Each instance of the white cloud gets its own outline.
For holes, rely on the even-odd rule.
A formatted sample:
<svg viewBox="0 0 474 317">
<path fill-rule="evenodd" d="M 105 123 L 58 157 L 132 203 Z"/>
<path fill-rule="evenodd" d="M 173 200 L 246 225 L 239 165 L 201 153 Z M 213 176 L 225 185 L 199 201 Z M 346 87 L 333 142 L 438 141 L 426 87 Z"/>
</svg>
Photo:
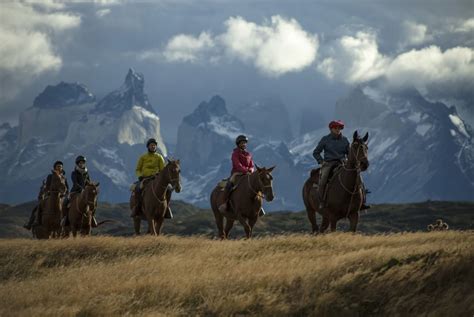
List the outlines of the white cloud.
<svg viewBox="0 0 474 317">
<path fill-rule="evenodd" d="M 459 21 L 450 27 L 450 29 L 452 32 L 463 33 L 474 32 L 474 18 L 469 18 L 471 19 L 463 20 Z"/>
<path fill-rule="evenodd" d="M 311 65 L 316 58 L 318 47 L 318 36 L 305 32 L 295 19 L 286 19 L 279 16 L 273 16 L 271 20 L 261 25 L 247 21 L 241 17 L 232 17 L 225 21 L 226 32 L 214 37 L 207 32 L 203 32 L 197 37 L 192 35 L 182 34 L 176 35 L 168 41 L 163 51 L 155 50 L 146 51 L 139 54 L 138 59 L 165 60 L 169 62 L 191 62 L 208 61 L 214 64 L 219 62 L 225 57 L 239 60 L 246 63 L 252 64 L 263 73 L 270 76 L 279 76 L 285 73 L 299 71 Z"/>
<path fill-rule="evenodd" d="M 329 45 L 327 57 L 318 64 L 317 69 L 329 78 L 346 82 L 351 84 L 356 83 L 369 81 L 382 75 L 390 60 L 379 52 L 375 33 L 368 31 L 360 31 L 354 36 L 344 36 Z"/>
<path fill-rule="evenodd" d="M 402 35 L 403 37 L 401 45 L 403 47 L 415 45 L 419 45 L 427 42 L 433 39 L 433 36 L 428 34 L 428 28 L 426 25 L 417 23 L 410 21 L 404 21 L 402 24 Z"/>
<path fill-rule="evenodd" d="M 474 90 L 474 49 L 465 47 L 457 47 L 448 49 L 443 52 L 438 46 L 430 46 L 419 50 L 412 50 L 401 54 L 395 57 L 391 62 L 384 75 L 385 80 L 390 86 L 397 87 L 414 87 L 426 93 L 447 97 L 454 97 L 457 95 L 472 94 Z"/>
<path fill-rule="evenodd" d="M 278 15 L 272 16 L 270 21 L 260 25 L 247 21 L 241 17 L 231 17 L 224 23 L 227 27 L 227 31 L 218 37 L 225 50 L 227 55 L 241 60 L 247 62 L 253 63 L 255 67 L 265 74 L 273 76 L 278 76 L 288 72 L 293 72 L 302 70 L 312 64 L 316 58 L 319 43 L 317 36 L 306 32 L 295 19 L 286 19 Z"/>
<path fill-rule="evenodd" d="M 2 22 L 0 26 L 0 67 L 0 79 L 2 82 L 2 91 L 1 100 L 10 100 L 18 93 L 22 86 L 28 84 L 34 77 L 46 72 L 58 70 L 62 64 L 61 56 L 56 53 L 53 43 L 53 36 L 64 31 L 78 27 L 81 21 L 80 17 L 64 12 L 40 12 L 33 7 L 22 3 L 10 3 L 8 4 L 3 4 L 0 13 L 0 19 Z"/>
<path fill-rule="evenodd" d="M 375 35 L 367 32 L 358 32 L 355 37 L 345 36 L 334 42 L 326 52 L 326 56 L 316 67 L 328 78 L 351 84 L 365 83 L 378 78 L 390 88 L 395 89 L 412 87 L 416 88 L 426 95 L 436 98 L 455 98 L 462 99 L 468 95 L 472 96 L 474 89 L 474 49 L 466 47 L 456 47 L 448 49 L 443 52 L 440 48 L 434 45 L 420 49 L 415 49 L 393 56 L 384 55 L 379 51 Z"/>
<path fill-rule="evenodd" d="M 104 9 L 98 10 L 96 12 L 96 16 L 100 18 L 105 16 L 109 14 L 110 14 L 111 10 L 111 9 L 106 8 L 108 9 Z"/>
<path fill-rule="evenodd" d="M 170 62 L 195 62 L 202 58 L 204 54 L 205 54 L 211 51 L 215 45 L 214 40 L 210 34 L 206 32 L 203 32 L 197 37 L 190 35 L 181 34 L 173 37 L 167 44 L 163 53 L 165 59 Z"/>
</svg>

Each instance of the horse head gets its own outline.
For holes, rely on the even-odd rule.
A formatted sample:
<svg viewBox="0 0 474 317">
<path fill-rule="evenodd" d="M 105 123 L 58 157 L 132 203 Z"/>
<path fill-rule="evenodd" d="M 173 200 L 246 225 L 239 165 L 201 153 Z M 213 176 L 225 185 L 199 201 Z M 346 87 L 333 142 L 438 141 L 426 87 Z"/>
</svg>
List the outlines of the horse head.
<svg viewBox="0 0 474 317">
<path fill-rule="evenodd" d="M 181 192 L 180 171 L 180 160 L 172 160 L 168 159 L 168 163 L 165 168 L 164 171 L 165 175 L 168 177 L 168 181 L 172 186 L 177 193 Z"/>
<path fill-rule="evenodd" d="M 268 169 L 264 167 L 260 168 L 261 167 L 256 166 L 256 173 L 258 173 L 258 177 L 260 185 L 260 189 L 263 193 L 266 200 L 266 201 L 270 202 L 273 201 L 274 197 L 273 189 L 272 185 L 273 177 L 271 174 L 275 167 L 275 166 L 268 168 Z"/>
<path fill-rule="evenodd" d="M 349 162 L 353 162 L 356 167 L 360 167 L 361 171 L 367 170 L 369 166 L 368 153 L 368 147 L 367 142 L 369 136 L 367 132 L 363 138 L 359 137 L 357 130 L 353 134 L 353 141 L 350 147 L 349 156 Z"/>
<path fill-rule="evenodd" d="M 89 211 L 94 211 L 96 207 L 99 190 L 100 183 L 93 183 L 91 182 L 86 185 L 84 189 L 84 197 L 86 201 Z"/>
<path fill-rule="evenodd" d="M 51 186 L 50 188 L 51 192 L 65 193 L 67 189 L 66 184 L 66 178 L 61 174 L 59 172 L 53 171 L 51 181 Z"/>
</svg>

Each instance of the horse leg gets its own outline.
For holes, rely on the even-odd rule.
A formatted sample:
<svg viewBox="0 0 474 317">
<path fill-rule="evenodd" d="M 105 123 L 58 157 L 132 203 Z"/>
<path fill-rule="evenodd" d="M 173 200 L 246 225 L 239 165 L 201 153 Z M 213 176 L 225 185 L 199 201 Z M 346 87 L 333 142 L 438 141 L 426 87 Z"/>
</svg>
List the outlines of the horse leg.
<svg viewBox="0 0 474 317">
<path fill-rule="evenodd" d="M 348 217 L 349 217 L 350 225 L 350 229 L 352 232 L 356 232 L 359 218 L 359 213 L 357 212 L 353 212 L 351 213 L 350 213 Z"/>
<path fill-rule="evenodd" d="M 312 234 L 317 234 L 319 229 L 318 224 L 317 226 L 316 211 L 311 210 L 307 210 L 307 215 L 312 227 Z"/>
<path fill-rule="evenodd" d="M 155 226 L 154 219 L 150 217 L 148 220 L 148 233 L 152 235 L 157 235 Z"/>
<path fill-rule="evenodd" d="M 225 239 L 224 226 L 224 218 L 218 211 L 214 211 L 215 220 L 218 231 L 219 238 L 222 240 Z"/>
<path fill-rule="evenodd" d="M 330 222 L 330 228 L 331 232 L 335 232 L 336 231 L 337 221 L 335 217 L 333 216 L 331 216 L 329 220 Z"/>
<path fill-rule="evenodd" d="M 135 235 L 140 235 L 140 233 L 141 221 L 140 216 L 135 216 L 134 218 L 133 216 L 134 227 Z"/>
<path fill-rule="evenodd" d="M 244 228 L 246 234 L 246 238 L 249 239 L 251 234 L 251 230 L 250 226 L 240 214 L 237 215 L 239 221 Z"/>
<path fill-rule="evenodd" d="M 226 226 L 225 226 L 223 239 L 228 239 L 229 237 L 230 230 L 232 229 L 234 222 L 234 220 L 232 219 L 227 218 L 226 221 Z"/>
<path fill-rule="evenodd" d="M 257 218 L 253 218 L 249 219 L 250 234 L 249 238 L 251 238 L 253 234 L 253 227 L 254 227 L 256 223 L 258 218 L 256 217 Z"/>
<path fill-rule="evenodd" d="M 325 216 L 323 216 L 321 225 L 319 233 L 324 233 L 327 229 L 329 226 L 329 217 Z"/>
<path fill-rule="evenodd" d="M 155 231 L 157 235 L 160 235 L 161 233 L 162 228 L 164 220 L 164 214 L 163 217 L 159 217 L 155 219 Z"/>
</svg>

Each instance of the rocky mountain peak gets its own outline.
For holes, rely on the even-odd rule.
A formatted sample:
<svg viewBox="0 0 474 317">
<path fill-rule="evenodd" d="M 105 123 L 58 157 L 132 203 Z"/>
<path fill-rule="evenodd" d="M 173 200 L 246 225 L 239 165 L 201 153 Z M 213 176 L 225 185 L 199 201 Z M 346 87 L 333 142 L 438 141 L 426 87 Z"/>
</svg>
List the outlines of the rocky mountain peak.
<svg viewBox="0 0 474 317">
<path fill-rule="evenodd" d="M 76 105 L 80 105 L 86 103 L 90 103 L 95 101 L 95 97 L 88 89 L 85 85 L 78 83 L 71 83 L 61 82 L 56 86 L 48 85 L 35 99 L 33 103 L 33 107 L 44 108 L 58 108 L 66 106 Z"/>
<path fill-rule="evenodd" d="M 222 117 L 229 116 L 225 101 L 221 96 L 215 95 L 208 102 L 204 101 L 200 103 L 196 109 L 190 114 L 183 118 L 183 122 L 184 122 L 192 126 L 196 126 L 202 123 L 209 122 L 214 117 Z"/>
<path fill-rule="evenodd" d="M 114 116 L 118 116 L 124 112 L 131 109 L 135 106 L 141 107 L 155 114 L 155 112 L 148 99 L 148 97 L 144 91 L 144 85 L 145 83 L 143 74 L 135 72 L 132 68 L 130 68 L 125 78 L 124 82 L 120 88 L 110 93 L 106 96 L 96 105 L 95 112 L 102 113 L 108 113 Z"/>
</svg>

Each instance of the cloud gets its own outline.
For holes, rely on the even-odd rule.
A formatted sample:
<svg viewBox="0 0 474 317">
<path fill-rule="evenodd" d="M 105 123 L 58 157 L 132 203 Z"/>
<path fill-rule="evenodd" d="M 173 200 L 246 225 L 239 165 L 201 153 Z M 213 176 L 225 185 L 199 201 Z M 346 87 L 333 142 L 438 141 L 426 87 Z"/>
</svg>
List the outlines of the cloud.
<svg viewBox="0 0 474 317">
<path fill-rule="evenodd" d="M 215 46 L 215 42 L 211 35 L 207 32 L 203 32 L 197 37 L 190 35 L 181 34 L 170 39 L 165 48 L 163 55 L 166 60 L 170 62 L 195 62 L 203 58 L 205 54 L 211 51 Z"/>
<path fill-rule="evenodd" d="M 474 32 L 474 18 L 469 18 L 471 19 L 457 21 L 455 24 L 450 26 L 450 31 L 452 32 L 461 33 L 465 33 Z"/>
<path fill-rule="evenodd" d="M 319 44 L 317 36 L 306 32 L 295 19 L 286 19 L 278 15 L 271 17 L 271 20 L 260 25 L 247 21 L 241 17 L 231 17 L 225 23 L 227 30 L 224 34 L 220 35 L 219 39 L 227 55 L 233 57 L 242 61 L 251 63 L 259 70 L 263 73 L 272 76 L 278 76 L 288 72 L 293 72 L 300 71 L 309 66 L 315 61 Z"/>
<path fill-rule="evenodd" d="M 395 88 L 402 87 L 415 87 L 421 91 L 436 97 L 445 97 L 447 98 L 459 96 L 473 95 L 474 87 L 474 49 L 465 47 L 456 47 L 448 49 L 443 52 L 438 46 L 430 46 L 419 50 L 412 50 L 401 54 L 395 57 L 387 68 L 384 74 L 384 78 L 388 85 Z"/>
<path fill-rule="evenodd" d="M 109 14 L 110 14 L 111 10 L 111 9 L 106 8 L 108 9 L 101 9 L 96 11 L 96 16 L 100 18 L 101 18 Z"/>
<path fill-rule="evenodd" d="M 379 52 L 375 33 L 368 31 L 360 31 L 354 36 L 343 36 L 327 47 L 327 57 L 317 64 L 317 69 L 327 77 L 333 79 L 345 82 L 351 84 L 369 81 L 381 76 L 385 70 L 389 62 L 388 58 L 383 55 Z"/>
<path fill-rule="evenodd" d="M 286 73 L 300 71 L 309 66 L 315 61 L 319 45 L 317 36 L 306 32 L 295 19 L 286 19 L 277 15 L 260 25 L 247 21 L 241 17 L 232 17 L 226 20 L 224 24 L 226 28 L 225 32 L 213 37 L 209 32 L 203 32 L 198 36 L 183 34 L 176 35 L 168 41 L 163 50 L 148 50 L 139 54 L 138 59 L 164 60 L 171 62 L 188 62 L 192 63 L 207 61 L 215 64 L 225 58 L 229 60 L 236 60 L 253 65 L 262 73 L 269 76 L 279 76 Z"/>
<path fill-rule="evenodd" d="M 402 47 L 410 46 L 414 46 L 422 44 L 432 40 L 433 36 L 428 34 L 428 28 L 426 25 L 413 22 L 414 21 L 404 21 L 402 24 L 402 33 L 403 39 L 401 43 Z"/>
<path fill-rule="evenodd" d="M 437 46 L 431 46 L 419 49 L 413 49 L 394 56 L 386 56 L 379 51 L 375 35 L 373 33 L 359 32 L 354 36 L 345 36 L 334 42 L 326 52 L 326 57 L 317 65 L 317 69 L 328 78 L 350 84 L 357 84 L 366 83 L 376 79 L 380 80 L 388 88 L 395 89 L 415 87 L 426 95 L 436 98 L 446 98 L 463 99 L 467 96 L 473 96 L 474 88 L 474 49 L 466 47 L 456 47 L 447 49 L 443 51 Z"/>
<path fill-rule="evenodd" d="M 23 86 L 28 84 L 37 76 L 50 71 L 57 71 L 62 65 L 62 59 L 55 51 L 53 40 L 54 34 L 78 27 L 81 21 L 80 17 L 75 15 L 63 12 L 40 12 L 33 7 L 22 3 L 11 3 L 7 4 L 3 4 L 1 12 L 0 41 L 2 44 L 0 47 L 0 79 L 2 83 L 2 93 L 0 100 L 11 100 L 20 91 Z"/>
</svg>

